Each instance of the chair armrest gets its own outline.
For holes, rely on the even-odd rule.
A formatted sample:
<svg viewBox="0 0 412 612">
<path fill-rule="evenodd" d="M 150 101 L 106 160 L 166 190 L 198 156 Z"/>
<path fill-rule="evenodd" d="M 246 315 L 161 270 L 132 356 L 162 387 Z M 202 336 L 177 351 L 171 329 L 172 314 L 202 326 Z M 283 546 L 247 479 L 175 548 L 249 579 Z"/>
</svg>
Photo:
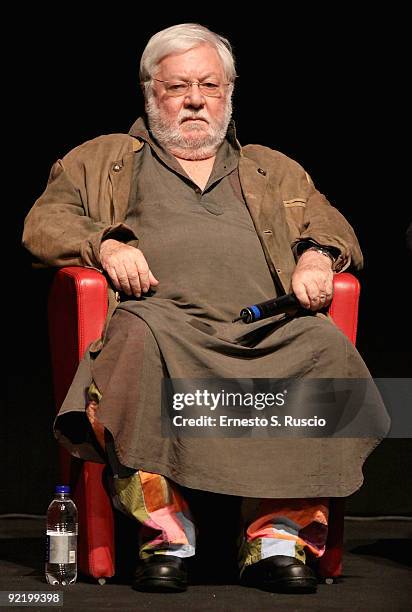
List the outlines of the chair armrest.
<svg viewBox="0 0 412 612">
<path fill-rule="evenodd" d="M 107 294 L 107 282 L 103 274 L 93 268 L 75 267 L 65 267 L 58 270 L 54 277 L 50 291 L 48 303 L 49 336 L 56 404 L 58 408 L 62 403 L 73 379 L 79 362 L 89 344 L 100 337 L 106 318 L 108 301 Z"/>
<path fill-rule="evenodd" d="M 358 312 L 360 289 L 360 284 L 357 278 L 349 273 L 344 272 L 334 276 L 334 296 L 331 305 L 329 309 L 329 313 L 337 326 L 348 338 L 355 345 L 356 339 L 358 316 Z"/>
</svg>

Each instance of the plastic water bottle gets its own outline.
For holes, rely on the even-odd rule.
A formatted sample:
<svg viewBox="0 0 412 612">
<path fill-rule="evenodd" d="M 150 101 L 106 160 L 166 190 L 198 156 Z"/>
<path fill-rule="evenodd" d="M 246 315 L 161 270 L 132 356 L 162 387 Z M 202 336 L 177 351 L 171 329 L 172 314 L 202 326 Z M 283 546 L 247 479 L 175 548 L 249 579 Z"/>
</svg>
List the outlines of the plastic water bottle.
<svg viewBox="0 0 412 612">
<path fill-rule="evenodd" d="M 46 579 L 49 584 L 54 585 L 66 585 L 75 583 L 77 578 L 77 544 L 78 516 L 77 509 L 73 501 L 70 497 L 70 486 L 58 485 L 55 489 L 55 496 L 53 500 L 50 504 L 47 511 L 47 548 L 45 570 Z"/>
</svg>

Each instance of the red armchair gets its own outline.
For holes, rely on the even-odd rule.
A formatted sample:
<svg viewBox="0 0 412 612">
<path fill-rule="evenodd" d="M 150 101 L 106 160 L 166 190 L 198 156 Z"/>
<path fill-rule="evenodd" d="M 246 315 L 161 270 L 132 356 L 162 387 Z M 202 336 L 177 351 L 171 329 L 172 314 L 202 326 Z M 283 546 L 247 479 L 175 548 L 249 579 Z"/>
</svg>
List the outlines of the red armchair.
<svg viewBox="0 0 412 612">
<path fill-rule="evenodd" d="M 79 362 L 89 344 L 100 336 L 107 312 L 107 284 L 104 276 L 93 268 L 67 267 L 57 271 L 51 289 L 49 299 L 49 329 L 55 398 L 57 409 L 62 404 Z M 105 579 L 114 575 L 114 523 L 111 502 L 104 486 L 102 474 L 104 466 L 98 463 L 73 461 L 63 448 L 60 452 L 62 482 L 71 482 L 74 496 L 79 512 L 79 569 L 82 573 L 93 577 L 103 584 Z M 336 324 L 354 344 L 356 339 L 358 305 L 360 289 L 358 280 L 352 274 L 342 273 L 334 278 L 334 298 L 330 308 L 330 313 Z M 320 560 L 318 568 L 319 575 L 330 582 L 341 574 L 344 518 L 344 498 L 333 498 L 331 502 L 328 539 L 325 553 Z"/>
</svg>

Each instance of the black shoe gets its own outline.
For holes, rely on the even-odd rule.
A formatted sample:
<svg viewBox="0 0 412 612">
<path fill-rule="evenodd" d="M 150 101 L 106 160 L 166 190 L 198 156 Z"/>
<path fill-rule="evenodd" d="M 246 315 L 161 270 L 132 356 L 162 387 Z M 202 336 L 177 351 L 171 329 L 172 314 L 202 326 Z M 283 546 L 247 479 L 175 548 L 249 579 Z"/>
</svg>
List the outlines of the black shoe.
<svg viewBox="0 0 412 612">
<path fill-rule="evenodd" d="M 181 592 L 187 589 L 188 580 L 186 563 L 185 559 L 173 555 L 153 554 L 140 562 L 136 570 L 132 588 L 139 591 L 152 592 Z"/>
<path fill-rule="evenodd" d="M 316 592 L 317 586 L 317 578 L 310 568 L 297 558 L 281 555 L 266 558 L 256 563 L 247 566 L 244 570 L 241 576 L 240 583 L 246 586 L 254 587 L 271 592 L 288 593 L 312 593 Z"/>
</svg>

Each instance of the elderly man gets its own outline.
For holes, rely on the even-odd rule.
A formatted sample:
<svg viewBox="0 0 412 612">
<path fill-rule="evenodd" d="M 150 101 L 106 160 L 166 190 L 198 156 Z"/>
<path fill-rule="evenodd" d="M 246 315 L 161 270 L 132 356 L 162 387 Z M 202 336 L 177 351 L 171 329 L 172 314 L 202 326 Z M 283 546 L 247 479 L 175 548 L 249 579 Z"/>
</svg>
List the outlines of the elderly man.
<svg viewBox="0 0 412 612">
<path fill-rule="evenodd" d="M 183 487 L 252 498 L 239 557 L 242 584 L 283 592 L 315 592 L 317 579 L 306 561 L 322 556 L 326 544 L 329 496 L 347 496 L 362 485 L 362 463 L 377 444 L 378 439 L 302 439 L 234 437 L 186 437 L 161 435 L 161 385 L 163 379 L 370 378 L 369 372 L 355 349 L 321 311 L 331 302 L 333 275 L 351 265 L 359 269 L 363 260 L 352 228 L 318 191 L 300 165 L 279 152 L 257 145 L 241 147 L 235 136 L 231 100 L 236 74 L 229 41 L 197 24 L 182 24 L 163 30 L 151 38 L 141 58 L 141 78 L 147 117 L 136 120 L 129 133 L 101 136 L 74 149 L 53 166 L 48 186 L 27 216 L 23 243 L 39 260 L 53 266 L 76 265 L 96 267 L 106 274 L 111 286 L 109 320 L 103 339 L 89 348 L 55 423 L 56 434 L 75 456 L 108 462 L 112 471 L 115 498 L 122 509 L 142 523 L 139 562 L 133 585 L 137 590 L 180 591 L 187 588 L 186 560 L 195 554 L 195 528 Z M 293 291 L 303 309 L 295 316 L 281 315 L 251 324 L 231 323 L 243 306 L 260 302 Z"/>
</svg>

